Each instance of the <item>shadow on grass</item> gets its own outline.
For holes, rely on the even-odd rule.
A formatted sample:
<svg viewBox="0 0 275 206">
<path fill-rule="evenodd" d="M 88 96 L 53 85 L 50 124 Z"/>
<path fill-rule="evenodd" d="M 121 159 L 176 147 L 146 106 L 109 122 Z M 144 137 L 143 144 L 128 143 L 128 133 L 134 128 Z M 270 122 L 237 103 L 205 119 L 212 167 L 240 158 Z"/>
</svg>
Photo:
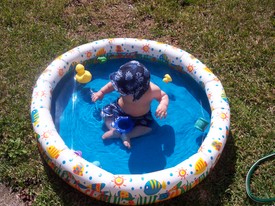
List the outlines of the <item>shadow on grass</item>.
<svg viewBox="0 0 275 206">
<path fill-rule="evenodd" d="M 187 192 L 175 198 L 159 203 L 153 205 L 163 206 L 170 205 L 174 206 L 195 205 L 202 205 L 206 206 L 208 205 L 215 206 L 222 205 L 222 199 L 230 199 L 230 193 L 226 191 L 231 183 L 232 183 L 235 171 L 236 157 L 236 148 L 234 144 L 234 138 L 230 132 L 226 145 L 218 162 L 213 170 L 209 174 L 206 179 L 194 188 Z M 59 197 L 63 205 L 69 205 L 74 206 L 83 205 L 87 206 L 91 205 L 96 206 L 109 206 L 114 204 L 111 204 L 96 200 L 88 196 L 83 194 L 70 186 L 51 170 L 45 162 L 44 163 L 45 169 L 47 173 L 51 185 L 54 191 Z"/>
</svg>

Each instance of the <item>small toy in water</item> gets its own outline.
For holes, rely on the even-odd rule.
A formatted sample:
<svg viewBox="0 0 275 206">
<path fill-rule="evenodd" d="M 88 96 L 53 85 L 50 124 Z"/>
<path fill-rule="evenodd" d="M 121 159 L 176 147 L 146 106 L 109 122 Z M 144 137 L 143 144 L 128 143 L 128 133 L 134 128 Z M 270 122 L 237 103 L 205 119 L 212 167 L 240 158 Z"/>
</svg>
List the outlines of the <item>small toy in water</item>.
<svg viewBox="0 0 275 206">
<path fill-rule="evenodd" d="M 170 75 L 169 74 L 165 74 L 163 80 L 163 82 L 167 83 L 172 82 L 172 79 Z"/>
<path fill-rule="evenodd" d="M 124 134 L 128 133 L 133 129 L 134 125 L 134 124 L 131 118 L 127 116 L 123 117 L 125 116 L 121 116 L 117 118 L 116 118 L 114 122 L 112 122 L 112 127 L 114 127 L 119 133 Z"/>
<path fill-rule="evenodd" d="M 86 68 L 81 64 L 77 64 L 75 69 L 77 73 L 75 76 L 76 81 L 80 83 L 84 83 L 82 84 L 90 82 L 92 78 L 92 74 L 88 71 L 84 69 Z"/>
<path fill-rule="evenodd" d="M 105 63 L 107 60 L 107 58 L 103 56 L 102 57 L 98 57 L 97 60 L 101 63 Z"/>
<path fill-rule="evenodd" d="M 75 154 L 81 157 L 82 157 L 82 151 L 78 150 L 73 152 L 75 153 Z"/>
<path fill-rule="evenodd" d="M 194 127 L 201 131 L 204 131 L 209 123 L 208 121 L 201 117 L 201 118 L 198 119 L 195 124 Z"/>
<path fill-rule="evenodd" d="M 99 161 L 95 161 L 91 163 L 98 167 L 101 167 L 101 163 Z"/>
</svg>

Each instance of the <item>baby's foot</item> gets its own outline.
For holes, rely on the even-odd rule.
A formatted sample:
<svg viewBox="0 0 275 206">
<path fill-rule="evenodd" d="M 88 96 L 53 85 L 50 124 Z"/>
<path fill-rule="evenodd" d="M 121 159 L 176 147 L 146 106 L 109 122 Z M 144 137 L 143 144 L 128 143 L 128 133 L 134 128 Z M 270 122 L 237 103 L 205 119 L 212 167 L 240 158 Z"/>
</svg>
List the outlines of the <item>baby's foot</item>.
<svg viewBox="0 0 275 206">
<path fill-rule="evenodd" d="M 115 138 L 119 138 L 120 136 L 120 134 L 115 130 L 110 130 L 106 132 L 105 132 L 102 137 L 102 139 Z"/>
<path fill-rule="evenodd" d="M 131 147 L 130 142 L 126 140 L 124 141 L 123 142 L 124 146 L 126 146 L 129 150 Z"/>
<path fill-rule="evenodd" d="M 126 147 L 129 149 L 131 148 L 130 139 L 130 138 L 125 135 L 122 135 L 121 138 L 124 145 Z"/>
</svg>

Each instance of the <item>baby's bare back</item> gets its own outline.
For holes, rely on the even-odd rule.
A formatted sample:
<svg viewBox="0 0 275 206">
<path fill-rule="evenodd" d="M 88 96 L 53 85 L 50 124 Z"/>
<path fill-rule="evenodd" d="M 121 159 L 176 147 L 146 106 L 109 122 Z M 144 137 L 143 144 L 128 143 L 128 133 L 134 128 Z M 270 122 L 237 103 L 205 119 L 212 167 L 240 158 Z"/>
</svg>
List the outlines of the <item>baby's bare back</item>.
<svg viewBox="0 0 275 206">
<path fill-rule="evenodd" d="M 145 114 L 150 111 L 150 107 L 152 100 L 151 93 L 149 89 L 139 100 L 133 101 L 133 96 L 131 95 L 125 96 L 120 98 L 118 102 L 119 106 L 121 107 L 123 111 L 129 115 L 136 117 L 141 116 Z"/>
<path fill-rule="evenodd" d="M 150 111 L 151 103 L 153 99 L 155 99 L 159 102 L 161 101 L 162 97 L 162 95 L 167 95 L 163 92 L 162 92 L 158 86 L 151 82 L 150 81 L 150 85 L 148 89 L 142 96 L 139 100 L 133 101 L 133 96 L 131 95 L 124 96 L 120 97 L 119 101 L 118 102 L 119 106 L 123 109 L 123 111 L 129 115 L 136 117 L 141 116 L 145 114 Z M 168 106 L 168 101 L 167 104 Z"/>
</svg>

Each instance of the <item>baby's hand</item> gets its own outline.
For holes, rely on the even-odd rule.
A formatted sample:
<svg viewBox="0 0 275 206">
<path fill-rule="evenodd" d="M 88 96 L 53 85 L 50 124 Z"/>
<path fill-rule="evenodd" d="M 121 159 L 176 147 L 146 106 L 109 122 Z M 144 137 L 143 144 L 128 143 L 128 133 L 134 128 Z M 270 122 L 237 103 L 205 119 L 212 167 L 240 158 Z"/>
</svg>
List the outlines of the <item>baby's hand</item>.
<svg viewBox="0 0 275 206">
<path fill-rule="evenodd" d="M 99 91 L 94 93 L 93 94 L 91 98 L 93 102 L 97 101 L 98 99 L 102 100 L 104 96 L 103 92 Z"/>
<path fill-rule="evenodd" d="M 155 113 L 156 117 L 161 118 L 159 119 L 166 118 L 167 114 L 167 106 L 162 104 L 159 104 L 157 108 Z"/>
</svg>

